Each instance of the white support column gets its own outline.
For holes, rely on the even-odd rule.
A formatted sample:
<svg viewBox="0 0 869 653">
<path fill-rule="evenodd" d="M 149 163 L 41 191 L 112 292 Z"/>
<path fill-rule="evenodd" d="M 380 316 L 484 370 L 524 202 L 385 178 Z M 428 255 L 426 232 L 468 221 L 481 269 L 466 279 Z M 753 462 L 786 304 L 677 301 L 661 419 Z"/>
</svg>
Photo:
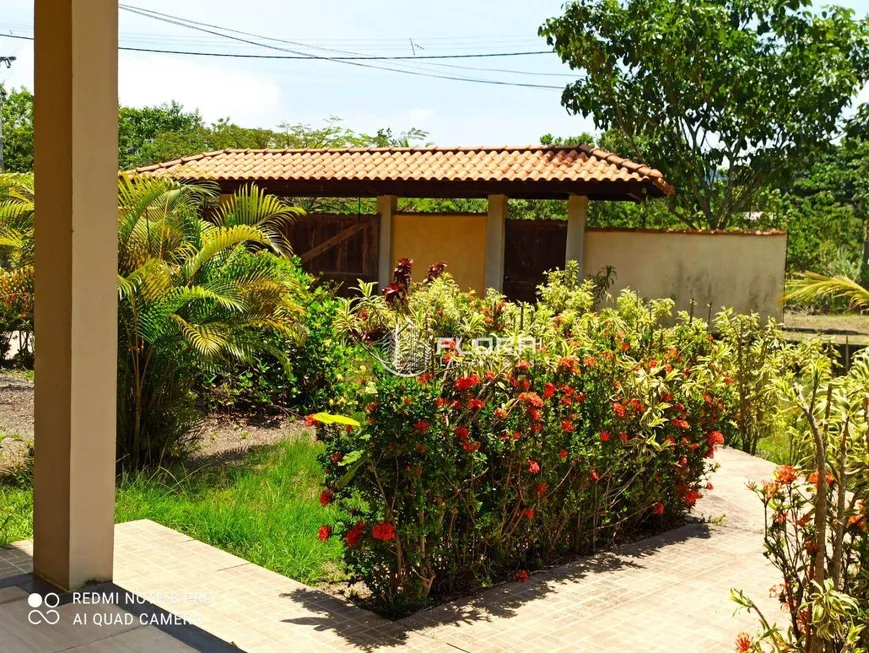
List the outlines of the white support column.
<svg viewBox="0 0 869 653">
<path fill-rule="evenodd" d="M 34 534 L 34 573 L 65 589 L 79 588 L 89 581 L 110 581 L 113 575 L 113 553 L 116 429 L 117 328 L 117 225 L 118 121 L 117 66 L 118 0 L 35 0 L 35 70 L 36 286 Z"/>
<path fill-rule="evenodd" d="M 378 289 L 381 293 L 392 280 L 393 260 L 392 244 L 393 236 L 393 217 L 397 210 L 397 196 L 377 196 L 377 210 L 380 217 L 378 274 Z"/>
<path fill-rule="evenodd" d="M 501 292 L 503 288 L 504 266 L 505 225 L 508 199 L 506 195 L 489 195 L 488 200 L 488 211 L 486 229 L 485 280 L 486 289 L 493 288 Z"/>
<path fill-rule="evenodd" d="M 586 221 L 588 204 L 588 197 L 584 196 L 571 195 L 568 200 L 568 218 L 566 243 L 565 262 L 575 260 L 579 265 L 580 276 L 584 277 L 584 253 Z"/>
</svg>

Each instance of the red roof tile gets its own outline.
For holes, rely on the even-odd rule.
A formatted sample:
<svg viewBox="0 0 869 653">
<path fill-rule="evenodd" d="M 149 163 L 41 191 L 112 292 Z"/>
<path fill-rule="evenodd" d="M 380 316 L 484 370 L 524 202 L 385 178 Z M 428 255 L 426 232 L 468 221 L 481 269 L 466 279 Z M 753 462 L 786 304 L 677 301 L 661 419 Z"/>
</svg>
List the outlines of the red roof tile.
<svg viewBox="0 0 869 653">
<path fill-rule="evenodd" d="M 416 184 L 417 191 L 424 189 L 420 182 L 435 182 L 456 192 L 455 197 L 463 197 L 462 188 L 482 184 L 481 188 L 510 185 L 545 195 L 581 194 L 583 188 L 592 189 L 618 200 L 620 191 L 635 199 L 637 191 L 655 196 L 673 194 L 673 188 L 667 184 L 659 171 L 596 148 L 579 146 L 556 146 L 419 148 L 220 150 L 136 169 L 136 173 L 169 177 L 185 181 L 210 180 L 221 182 L 285 182 L 291 186 L 305 184 L 300 190 L 317 183 L 324 193 L 334 186 L 337 197 L 341 187 L 368 185 L 374 191 L 385 184 Z M 402 194 L 390 191 L 382 194 Z"/>
</svg>

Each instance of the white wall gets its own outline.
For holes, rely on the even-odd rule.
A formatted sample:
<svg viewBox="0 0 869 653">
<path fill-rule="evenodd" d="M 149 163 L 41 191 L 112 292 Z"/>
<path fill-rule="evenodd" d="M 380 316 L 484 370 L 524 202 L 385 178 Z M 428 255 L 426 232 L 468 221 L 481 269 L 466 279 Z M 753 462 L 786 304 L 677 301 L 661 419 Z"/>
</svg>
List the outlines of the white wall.
<svg viewBox="0 0 869 653">
<path fill-rule="evenodd" d="M 584 270 L 586 275 L 593 274 L 607 265 L 614 266 L 616 274 L 615 283 L 609 292 L 615 296 L 622 288 L 629 287 L 647 298 L 674 298 L 677 310 L 688 310 L 692 298 L 696 301 L 695 315 L 705 319 L 709 311 L 706 304 L 712 304 L 713 315 L 723 307 L 731 307 L 742 313 L 755 312 L 781 320 L 782 310 L 780 300 L 783 291 L 787 236 L 782 232 L 756 233 L 655 231 L 646 230 L 590 229 L 586 233 Z"/>
</svg>

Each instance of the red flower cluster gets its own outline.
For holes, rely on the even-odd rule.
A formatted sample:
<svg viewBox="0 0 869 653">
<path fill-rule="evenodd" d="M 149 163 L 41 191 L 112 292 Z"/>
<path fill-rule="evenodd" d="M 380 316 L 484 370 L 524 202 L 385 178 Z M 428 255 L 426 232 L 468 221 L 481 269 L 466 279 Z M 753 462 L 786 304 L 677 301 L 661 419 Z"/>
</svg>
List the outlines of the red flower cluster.
<svg viewBox="0 0 869 653">
<path fill-rule="evenodd" d="M 665 508 L 664 504 L 660 501 L 653 504 L 652 509 L 653 514 L 659 516 L 664 514 Z"/>
<path fill-rule="evenodd" d="M 389 541 L 394 540 L 396 536 L 396 532 L 394 524 L 387 522 L 375 524 L 372 530 L 372 537 L 377 540 L 382 541 Z"/>
<path fill-rule="evenodd" d="M 538 498 L 542 498 L 547 494 L 548 487 L 546 483 L 539 483 L 536 488 L 536 494 Z"/>
<path fill-rule="evenodd" d="M 456 389 L 460 391 L 465 391 L 477 386 L 480 384 L 480 377 L 476 374 L 472 374 L 470 375 L 462 376 L 456 380 L 455 385 Z"/>
<path fill-rule="evenodd" d="M 544 403 L 540 396 L 534 392 L 523 392 L 518 395 L 518 400 L 534 408 L 543 408 Z"/>
<path fill-rule="evenodd" d="M 774 477 L 777 481 L 786 485 L 790 485 L 796 481 L 797 477 L 797 473 L 794 467 L 789 465 L 780 465 L 774 471 Z"/>
<path fill-rule="evenodd" d="M 355 548 L 358 546 L 359 542 L 364 534 L 364 529 L 365 525 L 363 521 L 357 521 L 345 535 L 345 540 L 348 547 Z"/>
<path fill-rule="evenodd" d="M 817 487 L 818 483 L 819 475 L 817 471 L 815 471 L 810 474 L 808 478 L 808 482 Z M 828 486 L 831 486 L 835 484 L 835 479 L 830 473 L 825 473 L 825 479 Z"/>
<path fill-rule="evenodd" d="M 529 577 L 529 572 L 525 570 L 520 570 L 514 573 L 514 580 L 517 582 L 523 583 L 527 581 Z"/>
<path fill-rule="evenodd" d="M 528 469 L 529 473 L 534 474 L 539 474 L 541 470 L 539 463 L 533 460 L 528 460 Z"/>
<path fill-rule="evenodd" d="M 334 499 L 334 492 L 330 489 L 325 489 L 320 495 L 319 499 L 322 506 L 326 506 L 332 503 Z"/>
<path fill-rule="evenodd" d="M 329 539 L 331 535 L 331 527 L 327 526 L 328 525 L 324 525 L 319 528 L 318 534 L 318 539 L 321 541 L 325 541 Z"/>
</svg>

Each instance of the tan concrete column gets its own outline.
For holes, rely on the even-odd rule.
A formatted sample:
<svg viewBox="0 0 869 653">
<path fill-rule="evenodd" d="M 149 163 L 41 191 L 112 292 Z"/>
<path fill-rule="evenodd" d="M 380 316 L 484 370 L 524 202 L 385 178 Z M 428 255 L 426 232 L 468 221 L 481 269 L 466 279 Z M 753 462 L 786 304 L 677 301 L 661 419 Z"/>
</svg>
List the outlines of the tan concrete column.
<svg viewBox="0 0 869 653">
<path fill-rule="evenodd" d="M 117 183 L 118 161 L 117 126 L 117 0 L 35 0 L 35 175 L 36 181 L 35 380 L 34 573 L 66 589 L 79 587 L 90 581 L 112 580 L 116 429 L 117 323 Z"/>
<path fill-rule="evenodd" d="M 393 216 L 397 211 L 397 196 L 377 196 L 377 210 L 380 217 L 378 277 L 378 289 L 381 293 L 392 280 L 393 260 L 392 244 L 393 236 Z"/>
<path fill-rule="evenodd" d="M 488 200 L 488 209 L 486 231 L 485 278 L 485 288 L 493 288 L 499 291 L 503 291 L 504 262 L 505 225 L 508 199 L 506 195 L 489 195 Z"/>
<path fill-rule="evenodd" d="M 568 200 L 568 216 L 565 263 L 574 259 L 579 264 L 580 276 L 584 276 L 584 250 L 585 234 L 588 200 L 586 196 L 571 195 Z"/>
</svg>

